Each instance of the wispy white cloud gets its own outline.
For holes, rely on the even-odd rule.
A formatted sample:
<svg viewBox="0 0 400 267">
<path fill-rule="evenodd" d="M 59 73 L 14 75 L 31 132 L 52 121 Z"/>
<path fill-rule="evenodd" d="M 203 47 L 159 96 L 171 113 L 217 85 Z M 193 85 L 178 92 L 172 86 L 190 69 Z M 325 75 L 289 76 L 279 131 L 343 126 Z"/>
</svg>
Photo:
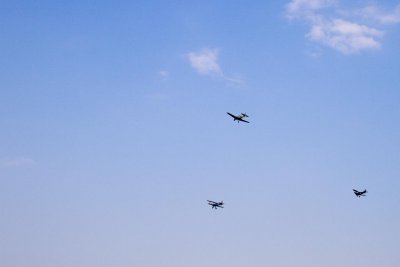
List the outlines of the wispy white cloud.
<svg viewBox="0 0 400 267">
<path fill-rule="evenodd" d="M 288 17 L 294 18 L 312 15 L 318 10 L 325 8 L 330 7 L 336 4 L 336 0 L 292 0 L 291 2 L 287 4 L 286 9 Z"/>
<path fill-rule="evenodd" d="M 203 75 L 214 75 L 219 76 L 223 75 L 223 73 L 220 66 L 219 67 L 218 58 L 218 54 L 219 54 L 217 49 L 210 49 L 206 48 L 198 52 L 191 52 L 187 54 L 187 57 L 192 67 L 199 73 Z"/>
<path fill-rule="evenodd" d="M 345 54 L 349 54 L 368 49 L 378 49 L 381 45 L 377 38 L 382 36 L 384 32 L 359 24 L 341 19 L 334 19 L 332 20 L 315 22 L 312 26 L 307 36 L 310 40 L 324 44 L 337 50 Z"/>
<path fill-rule="evenodd" d="M 226 76 L 222 70 L 219 64 L 218 59 L 219 53 L 218 49 L 206 48 L 196 52 L 190 52 L 186 54 L 186 58 L 187 58 L 191 65 L 199 74 L 204 75 L 220 78 L 227 81 L 234 83 L 241 83 L 242 81 L 238 79 Z"/>
<path fill-rule="evenodd" d="M 399 4 L 391 11 L 385 10 L 375 5 L 369 5 L 355 12 L 357 14 L 367 19 L 369 19 L 373 20 L 382 24 L 395 24 L 400 22 L 400 4 Z"/>
<path fill-rule="evenodd" d="M 374 6 L 368 6 L 360 9 L 355 12 L 350 12 L 339 8 L 339 1 L 331 0 L 293 0 L 286 5 L 286 16 L 290 19 L 295 19 L 303 21 L 310 25 L 310 29 L 306 36 L 309 40 L 325 45 L 345 54 L 351 54 L 366 50 L 375 50 L 381 48 L 381 39 L 384 34 L 383 30 L 378 28 L 377 22 L 384 24 L 396 23 L 400 22 L 400 4 L 393 12 L 384 12 L 380 9 Z M 368 26 L 365 22 L 360 22 L 361 18 L 369 20 Z M 349 18 L 350 14 L 353 15 Z"/>
<path fill-rule="evenodd" d="M 158 77 L 163 80 L 165 80 L 169 77 L 170 73 L 166 70 L 162 70 L 158 71 Z"/>
<path fill-rule="evenodd" d="M 14 158 L 6 159 L 1 162 L 3 166 L 8 167 L 27 167 L 31 166 L 35 164 L 35 161 L 32 159 L 28 157 L 16 157 Z"/>
</svg>

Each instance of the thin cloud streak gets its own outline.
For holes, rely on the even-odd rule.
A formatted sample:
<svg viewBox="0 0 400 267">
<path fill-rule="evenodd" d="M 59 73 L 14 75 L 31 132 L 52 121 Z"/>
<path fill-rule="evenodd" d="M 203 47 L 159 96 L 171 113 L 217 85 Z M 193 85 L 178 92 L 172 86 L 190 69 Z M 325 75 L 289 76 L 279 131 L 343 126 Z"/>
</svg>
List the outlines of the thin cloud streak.
<svg viewBox="0 0 400 267">
<path fill-rule="evenodd" d="M 28 157 L 18 157 L 14 158 L 8 159 L 2 161 L 2 165 L 6 167 L 27 167 L 35 165 L 35 161 L 32 159 Z"/>
</svg>

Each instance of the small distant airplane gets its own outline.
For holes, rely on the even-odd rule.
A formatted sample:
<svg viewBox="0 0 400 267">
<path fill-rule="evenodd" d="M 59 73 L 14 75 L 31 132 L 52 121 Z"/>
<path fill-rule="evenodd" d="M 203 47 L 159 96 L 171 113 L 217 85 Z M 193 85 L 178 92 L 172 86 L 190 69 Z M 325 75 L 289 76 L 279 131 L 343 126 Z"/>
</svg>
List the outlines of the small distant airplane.
<svg viewBox="0 0 400 267">
<path fill-rule="evenodd" d="M 228 112 L 226 113 L 231 116 L 234 120 L 235 122 L 236 120 L 239 124 L 240 121 L 248 123 L 250 122 L 245 120 L 242 118 L 249 117 L 246 113 L 241 113 L 241 114 L 237 116 L 232 114 Z"/>
<path fill-rule="evenodd" d="M 367 190 L 362 191 L 358 191 L 354 189 L 353 190 L 354 194 L 358 197 L 365 196 L 365 195 L 367 192 Z"/>
<path fill-rule="evenodd" d="M 221 208 L 225 208 L 223 207 L 224 203 L 223 201 L 219 202 L 215 202 L 213 201 L 207 200 L 209 205 L 211 205 L 213 209 Z"/>
</svg>

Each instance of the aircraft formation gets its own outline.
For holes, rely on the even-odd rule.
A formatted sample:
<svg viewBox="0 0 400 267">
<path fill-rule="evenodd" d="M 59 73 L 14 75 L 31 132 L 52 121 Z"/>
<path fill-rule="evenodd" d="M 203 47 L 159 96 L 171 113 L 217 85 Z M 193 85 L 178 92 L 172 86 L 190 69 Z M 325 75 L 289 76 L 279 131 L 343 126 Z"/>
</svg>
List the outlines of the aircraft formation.
<svg viewBox="0 0 400 267">
<path fill-rule="evenodd" d="M 249 117 L 246 113 L 242 113 L 239 115 L 235 115 L 228 112 L 227 113 L 228 115 L 232 117 L 234 121 L 240 122 L 244 122 L 248 123 L 250 122 L 246 120 L 243 118 Z M 217 202 L 209 200 L 207 200 L 208 204 L 209 205 L 214 209 L 223 208 L 224 203 L 223 201 Z M 353 189 L 353 191 L 356 196 L 357 197 L 366 196 L 367 191 L 365 188 L 364 191 L 359 191 L 355 189 Z"/>
</svg>

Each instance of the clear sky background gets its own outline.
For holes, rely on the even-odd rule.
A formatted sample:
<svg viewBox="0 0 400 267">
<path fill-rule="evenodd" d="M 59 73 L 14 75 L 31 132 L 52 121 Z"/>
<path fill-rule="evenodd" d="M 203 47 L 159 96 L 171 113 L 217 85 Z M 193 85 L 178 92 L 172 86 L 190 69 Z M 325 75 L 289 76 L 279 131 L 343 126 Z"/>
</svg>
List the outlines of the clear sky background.
<svg viewBox="0 0 400 267">
<path fill-rule="evenodd" d="M 242 267 L 247 266 L 302 267 L 399 266 L 400 258 L 400 125 L 400 1 L 289 0 L 279 1 L 73 1 L 2 1 L 0 7 L 0 267 L 107 267 L 111 266 L 166 267 Z M 248 112 L 250 124 L 236 124 L 227 113 Z M 213 210 L 206 203 L 207 199 L 226 202 L 225 209 Z M 352 193 L 352 188 L 368 190 L 368 196 L 358 199 Z"/>
</svg>

